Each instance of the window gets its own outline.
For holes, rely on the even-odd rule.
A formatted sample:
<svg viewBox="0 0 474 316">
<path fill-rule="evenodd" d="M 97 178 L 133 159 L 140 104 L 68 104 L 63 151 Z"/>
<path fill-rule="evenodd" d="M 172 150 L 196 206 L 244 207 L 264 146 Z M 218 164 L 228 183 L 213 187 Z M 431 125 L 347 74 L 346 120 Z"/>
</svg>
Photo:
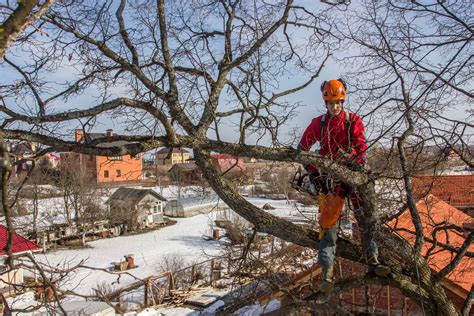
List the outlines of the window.
<svg viewBox="0 0 474 316">
<path fill-rule="evenodd" d="M 154 206 L 154 212 L 155 214 L 158 213 L 158 206 Z"/>
<path fill-rule="evenodd" d="M 116 170 L 116 175 L 117 177 L 121 177 L 121 170 Z"/>
<path fill-rule="evenodd" d="M 118 161 L 122 161 L 123 160 L 123 156 L 114 156 L 110 158 L 112 159 L 110 160 Z"/>
<path fill-rule="evenodd" d="M 104 172 L 104 178 L 109 178 L 109 172 L 110 171 L 106 170 Z"/>
</svg>

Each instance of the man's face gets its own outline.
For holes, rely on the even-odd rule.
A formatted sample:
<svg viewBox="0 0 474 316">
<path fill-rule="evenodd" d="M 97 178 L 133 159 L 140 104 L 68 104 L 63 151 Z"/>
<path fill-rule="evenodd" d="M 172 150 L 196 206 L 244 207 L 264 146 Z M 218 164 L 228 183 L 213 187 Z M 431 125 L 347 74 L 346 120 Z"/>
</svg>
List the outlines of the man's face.
<svg viewBox="0 0 474 316">
<path fill-rule="evenodd" d="M 339 115 L 343 109 L 343 101 L 341 100 L 329 100 L 331 101 L 326 101 L 326 106 L 331 117 L 335 117 Z"/>
</svg>

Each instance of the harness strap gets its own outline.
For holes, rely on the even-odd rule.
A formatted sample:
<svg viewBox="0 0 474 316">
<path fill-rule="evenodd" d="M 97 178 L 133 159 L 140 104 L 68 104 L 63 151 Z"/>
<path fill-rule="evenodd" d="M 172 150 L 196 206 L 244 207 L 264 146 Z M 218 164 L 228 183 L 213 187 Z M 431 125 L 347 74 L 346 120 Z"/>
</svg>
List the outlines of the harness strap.
<svg viewBox="0 0 474 316">
<path fill-rule="evenodd" d="M 345 112 L 345 125 L 348 135 L 348 141 L 349 145 L 348 150 L 349 152 L 352 151 L 352 143 L 351 126 L 352 122 L 350 119 L 350 113 L 346 111 Z M 324 133 L 326 125 L 326 118 L 327 114 L 324 114 L 321 119 L 320 133 L 321 137 L 321 144 L 323 144 L 324 138 Z"/>
</svg>

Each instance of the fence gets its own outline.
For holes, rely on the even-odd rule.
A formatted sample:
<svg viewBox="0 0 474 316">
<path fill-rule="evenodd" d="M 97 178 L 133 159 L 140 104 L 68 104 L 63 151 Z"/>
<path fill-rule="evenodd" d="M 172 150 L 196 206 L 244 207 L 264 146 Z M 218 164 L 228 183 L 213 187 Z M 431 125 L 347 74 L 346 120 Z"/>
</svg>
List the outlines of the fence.
<svg viewBox="0 0 474 316">
<path fill-rule="evenodd" d="M 155 305 L 162 304 L 165 298 L 173 296 L 175 290 L 184 290 L 190 288 L 192 285 L 201 280 L 206 284 L 213 285 L 215 281 L 220 279 L 224 270 L 220 261 L 216 259 L 210 259 L 175 271 L 167 271 L 133 283 L 128 286 L 104 295 L 108 301 L 117 301 L 120 307 L 125 307 L 129 305 L 139 305 L 144 308 Z"/>
</svg>

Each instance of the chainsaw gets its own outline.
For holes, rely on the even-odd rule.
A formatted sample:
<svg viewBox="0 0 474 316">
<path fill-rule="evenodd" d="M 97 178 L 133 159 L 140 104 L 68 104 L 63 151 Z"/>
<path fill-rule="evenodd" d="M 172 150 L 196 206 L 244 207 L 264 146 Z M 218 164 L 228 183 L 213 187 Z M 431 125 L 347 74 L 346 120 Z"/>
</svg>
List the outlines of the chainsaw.
<svg viewBox="0 0 474 316">
<path fill-rule="evenodd" d="M 317 196 L 319 195 L 319 191 L 311 180 L 310 178 L 310 174 L 306 172 L 303 171 L 301 167 L 300 166 L 294 175 L 292 181 L 290 181 L 290 183 L 293 189 L 297 190 L 299 192 L 306 193 L 312 196 Z"/>
<path fill-rule="evenodd" d="M 321 174 L 317 171 L 307 172 L 300 167 L 300 166 L 293 177 L 292 181 L 290 183 L 292 187 L 299 192 L 308 194 L 314 197 L 318 197 L 320 193 L 324 194 L 328 194 L 329 191 L 333 192 L 334 188 L 341 185 L 341 182 L 332 178 L 332 177 L 326 174 Z"/>
</svg>

